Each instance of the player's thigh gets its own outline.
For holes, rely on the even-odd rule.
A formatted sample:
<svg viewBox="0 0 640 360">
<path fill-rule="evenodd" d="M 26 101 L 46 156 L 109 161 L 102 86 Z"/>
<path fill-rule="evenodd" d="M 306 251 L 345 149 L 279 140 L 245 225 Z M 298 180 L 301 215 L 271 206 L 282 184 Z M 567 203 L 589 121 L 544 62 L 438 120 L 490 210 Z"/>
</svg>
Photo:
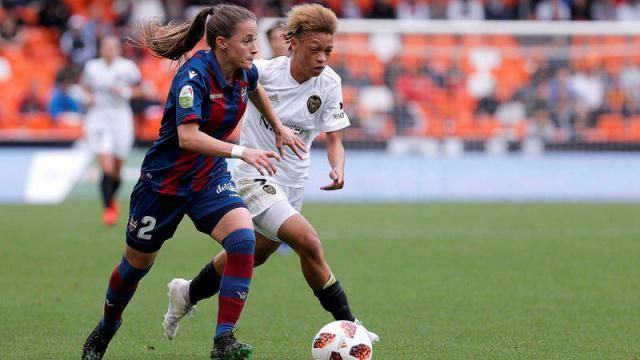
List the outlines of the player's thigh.
<svg viewBox="0 0 640 360">
<path fill-rule="evenodd" d="M 280 243 L 272 240 L 257 232 L 256 233 L 256 240 L 254 262 L 254 266 L 259 266 L 266 262 L 271 255 L 279 248 Z"/>
<path fill-rule="evenodd" d="M 126 159 L 132 150 L 134 139 L 133 116 L 130 110 L 119 110 L 114 113 L 114 120 L 111 127 L 111 135 L 113 138 L 114 145 L 113 152 L 116 157 L 120 159 Z"/>
<path fill-rule="evenodd" d="M 97 111 L 91 111 L 86 115 L 85 136 L 89 149 L 95 154 L 112 154 L 114 147 L 113 139 L 108 126 L 108 118 L 103 114 L 101 114 Z"/>
<path fill-rule="evenodd" d="M 127 245 L 136 250 L 145 253 L 152 253 L 158 251 L 164 242 L 173 236 L 177 227 L 184 215 L 187 204 L 187 199 L 183 197 L 165 195 L 152 191 L 150 187 L 143 180 L 139 180 L 132 192 L 130 205 L 129 220 L 126 231 L 126 237 Z"/>
<path fill-rule="evenodd" d="M 275 203 L 258 215 L 254 216 L 253 220 L 256 231 L 274 242 L 280 242 L 283 240 L 278 236 L 281 226 L 291 217 L 299 214 L 285 198 Z"/>
<path fill-rule="evenodd" d="M 290 246 L 300 254 L 310 253 L 311 254 L 321 251 L 322 247 L 320 240 L 315 230 L 308 220 L 298 213 L 288 218 L 280 227 L 278 233 L 278 237 Z"/>
<path fill-rule="evenodd" d="M 235 187 L 229 176 L 224 176 L 214 181 L 204 189 L 195 194 L 190 202 L 187 213 L 194 223 L 197 229 L 201 232 L 210 235 L 218 242 L 222 242 L 227 235 L 232 232 L 239 229 L 253 229 L 250 213 L 241 197 L 236 192 Z"/>
</svg>

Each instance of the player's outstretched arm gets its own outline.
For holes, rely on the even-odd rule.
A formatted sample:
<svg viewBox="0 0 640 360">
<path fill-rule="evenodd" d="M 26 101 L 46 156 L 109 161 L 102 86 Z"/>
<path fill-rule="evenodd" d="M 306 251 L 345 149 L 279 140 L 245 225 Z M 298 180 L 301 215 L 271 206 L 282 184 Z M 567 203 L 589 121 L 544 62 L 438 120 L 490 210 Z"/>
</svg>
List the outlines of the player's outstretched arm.
<svg viewBox="0 0 640 360">
<path fill-rule="evenodd" d="M 329 174 L 329 177 L 334 181 L 331 183 L 320 188 L 323 190 L 338 190 L 344 188 L 344 175 L 345 153 L 344 147 L 342 141 L 342 130 L 331 132 L 326 132 L 327 146 L 327 156 L 332 169 Z"/>
<path fill-rule="evenodd" d="M 197 122 L 192 122 L 179 125 L 177 129 L 178 131 L 179 144 L 181 148 L 190 151 L 201 154 L 218 157 L 233 158 L 238 158 L 253 166 L 263 175 L 268 174 L 273 176 L 276 172 L 276 168 L 271 159 L 280 160 L 280 157 L 275 152 L 249 148 L 222 141 L 214 138 L 199 130 L 199 126 Z"/>
<path fill-rule="evenodd" d="M 281 157 L 284 157 L 284 146 L 288 146 L 301 160 L 302 156 L 300 152 L 307 152 L 304 142 L 296 135 L 295 131 L 283 125 L 273 109 L 268 99 L 266 92 L 262 86 L 258 85 L 256 90 L 249 94 L 250 99 L 252 102 L 269 123 L 274 130 L 276 137 L 276 144 Z"/>
</svg>

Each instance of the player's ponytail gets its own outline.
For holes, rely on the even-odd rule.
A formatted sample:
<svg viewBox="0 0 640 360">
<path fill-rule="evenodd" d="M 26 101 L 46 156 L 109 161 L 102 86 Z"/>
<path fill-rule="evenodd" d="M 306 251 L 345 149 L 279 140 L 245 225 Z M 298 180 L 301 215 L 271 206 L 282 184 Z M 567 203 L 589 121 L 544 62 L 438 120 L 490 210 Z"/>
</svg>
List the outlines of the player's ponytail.
<svg viewBox="0 0 640 360">
<path fill-rule="evenodd" d="M 243 21 L 250 20 L 256 21 L 255 15 L 245 8 L 230 4 L 220 4 L 202 10 L 190 21 L 180 24 L 171 23 L 163 26 L 154 21 L 141 25 L 139 40 L 133 42 L 138 46 L 150 49 L 156 57 L 174 60 L 181 60 L 189 51 L 193 49 L 206 33 L 206 42 L 211 48 L 215 48 L 215 40 L 218 35 L 227 38 L 231 37 L 237 24 Z"/>
</svg>

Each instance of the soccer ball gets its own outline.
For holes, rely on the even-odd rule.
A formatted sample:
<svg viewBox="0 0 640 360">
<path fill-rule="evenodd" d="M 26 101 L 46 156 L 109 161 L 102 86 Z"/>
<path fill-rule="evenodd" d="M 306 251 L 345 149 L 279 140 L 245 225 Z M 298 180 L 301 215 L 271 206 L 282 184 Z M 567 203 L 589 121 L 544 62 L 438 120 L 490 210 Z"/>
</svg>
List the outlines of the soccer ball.
<svg viewBox="0 0 640 360">
<path fill-rule="evenodd" d="M 312 360 L 370 360 L 372 357 L 372 345 L 367 332 L 364 327 L 353 322 L 347 321 L 334 321 L 322 327 L 315 337 L 312 344 Z"/>
</svg>

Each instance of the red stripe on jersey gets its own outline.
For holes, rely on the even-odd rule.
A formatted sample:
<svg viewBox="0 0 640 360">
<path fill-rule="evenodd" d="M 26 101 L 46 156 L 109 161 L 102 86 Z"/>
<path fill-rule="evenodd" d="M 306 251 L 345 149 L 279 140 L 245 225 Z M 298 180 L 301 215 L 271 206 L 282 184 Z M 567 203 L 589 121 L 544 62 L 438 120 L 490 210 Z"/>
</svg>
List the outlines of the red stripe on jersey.
<svg viewBox="0 0 640 360">
<path fill-rule="evenodd" d="M 186 174 L 191 169 L 192 169 L 197 158 L 198 154 L 193 152 L 183 150 L 172 168 L 168 172 L 160 187 L 159 192 L 168 195 L 176 195 L 179 185 L 180 178 Z"/>
<path fill-rule="evenodd" d="M 192 114 L 188 115 L 183 118 L 181 123 L 184 124 L 189 122 L 193 122 L 194 120 L 198 120 L 201 118 L 197 115 L 195 114 Z"/>
<path fill-rule="evenodd" d="M 238 277 L 247 279 L 252 277 L 253 270 L 254 254 L 227 253 L 227 260 L 226 265 L 224 269 L 224 276 Z"/>
<path fill-rule="evenodd" d="M 195 175 L 192 182 L 192 191 L 199 191 L 205 188 L 208 183 L 208 176 L 214 164 L 214 159 L 210 156 L 205 156 L 204 161 L 200 168 Z"/>
<path fill-rule="evenodd" d="M 224 89 L 218 84 L 210 74 L 209 77 L 210 86 L 210 90 L 212 95 L 223 95 L 219 98 L 211 99 L 212 104 L 209 118 L 207 124 L 205 125 L 206 131 L 210 136 L 214 136 L 216 130 L 220 128 L 220 127 L 224 121 L 226 109 L 226 98 Z"/>
</svg>

